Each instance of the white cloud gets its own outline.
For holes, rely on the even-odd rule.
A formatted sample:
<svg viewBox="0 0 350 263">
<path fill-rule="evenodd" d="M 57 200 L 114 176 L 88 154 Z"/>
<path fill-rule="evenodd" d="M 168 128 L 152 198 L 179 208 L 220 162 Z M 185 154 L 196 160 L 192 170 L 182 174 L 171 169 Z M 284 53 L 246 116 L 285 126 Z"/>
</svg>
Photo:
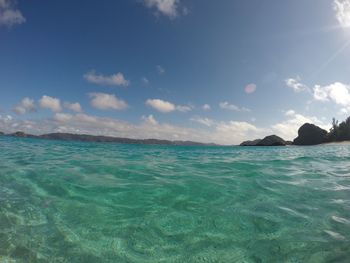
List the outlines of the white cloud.
<svg viewBox="0 0 350 263">
<path fill-rule="evenodd" d="M 204 104 L 202 107 L 202 108 L 204 111 L 208 111 L 211 110 L 211 106 L 208 104 Z"/>
<path fill-rule="evenodd" d="M 346 28 L 346 27 L 350 27 L 350 0 L 334 0 L 333 5 L 334 9 L 336 13 L 336 18 L 338 21 L 341 27 Z"/>
<path fill-rule="evenodd" d="M 295 139 L 298 135 L 298 129 L 305 123 L 311 123 L 316 125 L 327 130 L 331 127 L 323 122 L 316 117 L 309 116 L 305 116 L 297 113 L 293 110 L 290 110 L 286 112 L 286 116 L 288 116 L 288 119 L 279 123 L 272 125 L 272 132 L 286 140 L 291 140 Z"/>
<path fill-rule="evenodd" d="M 154 117 L 153 115 L 148 115 L 150 116 L 142 116 L 142 120 L 143 120 L 145 124 L 152 125 L 157 125 L 158 123 Z"/>
<path fill-rule="evenodd" d="M 126 79 L 122 73 L 118 73 L 107 76 L 106 75 L 98 74 L 94 71 L 90 71 L 84 75 L 84 77 L 88 82 L 99 85 L 104 86 L 123 86 L 125 87 L 129 85 L 130 83 L 130 81 Z"/>
<path fill-rule="evenodd" d="M 335 83 L 325 86 L 315 85 L 313 92 L 313 95 L 315 100 L 325 102 L 330 101 L 334 103 L 340 107 L 339 114 L 349 114 L 350 112 L 350 85 L 347 85 L 339 82 L 335 82 Z"/>
<path fill-rule="evenodd" d="M 75 103 L 65 102 L 63 106 L 65 107 L 63 108 L 65 108 L 78 113 L 82 112 L 82 108 L 80 104 L 77 102 Z"/>
<path fill-rule="evenodd" d="M 187 105 L 177 105 L 176 108 L 177 111 L 183 112 L 185 112 L 183 113 L 188 112 L 192 110 L 192 107 Z"/>
<path fill-rule="evenodd" d="M 0 0 L 0 26 L 4 25 L 10 27 L 17 24 L 21 24 L 25 22 L 26 20 L 22 14 L 19 10 L 15 8 L 16 1 L 12 0 Z"/>
<path fill-rule="evenodd" d="M 40 107 L 45 109 L 49 109 L 54 112 L 58 112 L 61 111 L 61 104 L 59 99 L 44 95 L 39 101 L 39 103 Z"/>
<path fill-rule="evenodd" d="M 314 89 L 313 90 L 313 96 L 315 100 L 322 101 L 328 101 L 328 91 L 319 85 L 315 85 Z"/>
<path fill-rule="evenodd" d="M 296 114 L 294 110 L 289 110 L 285 112 L 285 115 L 288 116 L 294 116 Z"/>
<path fill-rule="evenodd" d="M 192 106 L 184 105 L 176 105 L 170 102 L 159 99 L 148 99 L 145 103 L 146 105 L 151 107 L 156 110 L 163 113 L 167 113 L 175 111 L 184 112 L 184 113 L 187 112 L 191 111 L 193 107 Z"/>
<path fill-rule="evenodd" d="M 14 118 L 10 115 L 1 115 L 0 113 L 0 120 L 6 122 L 14 120 L 12 119 Z"/>
<path fill-rule="evenodd" d="M 247 94 L 250 94 L 255 92 L 257 87 L 256 84 L 252 83 L 247 85 L 246 84 L 245 91 Z"/>
<path fill-rule="evenodd" d="M 118 98 L 113 94 L 99 93 L 89 93 L 89 96 L 91 99 L 90 103 L 92 107 L 102 110 L 122 110 L 127 108 L 128 104 L 124 101 Z"/>
<path fill-rule="evenodd" d="M 148 99 L 145 104 L 163 113 L 166 113 L 171 112 L 176 110 L 176 106 L 173 103 L 166 101 L 158 99 Z"/>
<path fill-rule="evenodd" d="M 237 111 L 242 112 L 250 112 L 251 110 L 247 108 L 243 107 L 239 107 L 239 106 L 232 104 L 227 103 L 229 102 L 221 102 L 220 104 L 219 102 L 219 107 L 222 109 Z"/>
<path fill-rule="evenodd" d="M 165 72 L 165 70 L 162 66 L 158 65 L 157 64 L 156 68 L 159 74 L 164 74 Z"/>
<path fill-rule="evenodd" d="M 162 14 L 171 18 L 174 18 L 179 15 L 179 13 L 178 9 L 179 9 L 180 0 L 143 0 L 146 6 L 150 8 L 156 8 L 157 12 Z M 185 7 L 184 12 L 185 13 L 187 13 L 187 9 Z"/>
<path fill-rule="evenodd" d="M 339 82 L 335 82 L 335 83 L 325 86 L 316 85 L 314 88 L 314 98 L 315 100 L 324 101 L 332 101 L 341 106 L 350 106 L 350 86 Z"/>
<path fill-rule="evenodd" d="M 300 92 L 308 89 L 307 85 L 304 84 L 299 81 L 301 81 L 300 77 L 297 76 L 296 78 L 289 78 L 285 80 L 286 85 L 290 88 L 291 88 L 296 92 Z"/>
<path fill-rule="evenodd" d="M 191 121 L 196 122 L 203 125 L 210 127 L 214 125 L 215 124 L 214 120 L 208 118 L 194 117 L 190 119 Z"/>
<path fill-rule="evenodd" d="M 24 114 L 30 112 L 34 112 L 36 111 L 36 107 L 34 102 L 35 101 L 31 99 L 26 97 L 27 98 L 23 98 L 21 102 L 13 109 L 14 112 L 18 114 Z"/>
<path fill-rule="evenodd" d="M 151 82 L 145 77 L 143 77 L 141 80 L 144 85 L 147 85 Z"/>
</svg>

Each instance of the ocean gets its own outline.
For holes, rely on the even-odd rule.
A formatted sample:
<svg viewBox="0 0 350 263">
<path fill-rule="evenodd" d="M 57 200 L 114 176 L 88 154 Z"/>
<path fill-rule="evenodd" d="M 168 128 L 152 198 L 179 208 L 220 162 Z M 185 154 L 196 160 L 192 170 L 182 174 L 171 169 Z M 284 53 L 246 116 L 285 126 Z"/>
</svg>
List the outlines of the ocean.
<svg viewBox="0 0 350 263">
<path fill-rule="evenodd" d="M 217 147 L 163 146 L 70 142 L 0 137 L 0 262 L 82 262 L 86 263 L 111 262 L 229 262 L 289 262 L 293 263 L 350 262 L 350 146 L 334 145 L 303 147 Z"/>
</svg>

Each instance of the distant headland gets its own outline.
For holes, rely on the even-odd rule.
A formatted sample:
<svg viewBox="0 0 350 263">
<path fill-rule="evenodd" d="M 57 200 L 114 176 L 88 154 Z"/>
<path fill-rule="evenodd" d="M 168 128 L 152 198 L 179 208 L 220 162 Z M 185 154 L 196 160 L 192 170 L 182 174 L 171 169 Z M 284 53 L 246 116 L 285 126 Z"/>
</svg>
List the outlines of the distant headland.
<svg viewBox="0 0 350 263">
<path fill-rule="evenodd" d="M 83 134 L 59 133 L 53 133 L 40 135 L 36 135 L 28 134 L 20 131 L 13 133 L 9 134 L 5 134 L 2 132 L 0 132 L 0 135 L 4 135 L 12 137 L 23 138 L 29 138 L 42 139 L 53 140 L 72 141 L 91 142 L 110 143 L 131 144 L 154 145 L 168 145 L 189 146 L 214 146 L 217 144 L 211 143 L 203 143 L 191 141 L 173 141 L 169 140 L 149 139 L 136 139 L 115 137 L 105 136 L 98 136 Z"/>
<path fill-rule="evenodd" d="M 316 145 L 326 143 L 350 141 L 350 116 L 347 119 L 339 124 L 339 122 L 333 118 L 332 127 L 329 132 L 313 124 L 306 123 L 301 126 L 298 131 L 298 137 L 293 140 L 293 142 L 284 140 L 276 135 L 272 135 L 268 136 L 263 139 L 256 139 L 252 141 L 245 141 L 240 144 L 240 146 L 275 146 L 298 145 Z"/>
</svg>

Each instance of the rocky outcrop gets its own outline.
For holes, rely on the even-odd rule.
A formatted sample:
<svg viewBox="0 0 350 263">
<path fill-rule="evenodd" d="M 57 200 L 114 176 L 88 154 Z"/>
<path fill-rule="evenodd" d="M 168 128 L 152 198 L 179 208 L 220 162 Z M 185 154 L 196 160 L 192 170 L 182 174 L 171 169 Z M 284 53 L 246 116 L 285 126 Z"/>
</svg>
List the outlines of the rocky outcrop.
<svg viewBox="0 0 350 263">
<path fill-rule="evenodd" d="M 293 142 L 294 145 L 315 145 L 327 142 L 327 131 L 313 124 L 306 123 L 300 127 L 298 131 L 298 136 Z"/>
<path fill-rule="evenodd" d="M 288 143 L 281 138 L 275 135 L 270 135 L 261 140 L 262 139 L 258 139 L 253 141 L 246 141 L 240 144 L 240 146 L 286 146 L 287 144 Z"/>
<path fill-rule="evenodd" d="M 281 137 L 275 135 L 271 135 L 266 137 L 257 144 L 257 146 L 286 146 L 286 141 L 281 138 Z"/>
<path fill-rule="evenodd" d="M 2 132 L 0 132 L 0 136 L 4 135 L 4 133 Z"/>
<path fill-rule="evenodd" d="M 240 144 L 240 146 L 255 146 L 262 140 L 260 139 L 255 139 L 257 140 L 249 141 L 245 141 Z"/>
</svg>

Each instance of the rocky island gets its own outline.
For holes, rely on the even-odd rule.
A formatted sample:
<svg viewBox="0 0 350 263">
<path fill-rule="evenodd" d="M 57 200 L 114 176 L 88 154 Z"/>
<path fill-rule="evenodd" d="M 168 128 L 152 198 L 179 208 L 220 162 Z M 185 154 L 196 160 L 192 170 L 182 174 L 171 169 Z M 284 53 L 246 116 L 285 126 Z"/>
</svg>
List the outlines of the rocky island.
<svg viewBox="0 0 350 263">
<path fill-rule="evenodd" d="M 350 141 L 350 117 L 344 121 L 340 123 L 333 118 L 332 127 L 329 132 L 313 124 L 306 123 L 301 126 L 298 131 L 298 137 L 293 140 L 293 142 L 286 141 L 276 135 L 272 135 L 268 136 L 263 139 L 258 139 L 251 141 L 245 141 L 240 144 L 240 146 L 275 146 L 298 145 L 316 145 L 326 143 L 348 141 Z"/>
<path fill-rule="evenodd" d="M 246 141 L 241 143 L 240 146 L 285 146 L 290 144 L 290 142 L 285 141 L 285 140 L 278 136 L 274 135 L 269 135 L 271 136 L 267 136 L 263 139 L 258 139 L 251 141 Z"/>
<path fill-rule="evenodd" d="M 294 145 L 314 145 L 321 144 L 327 142 L 327 131 L 313 124 L 306 123 L 300 127 L 298 131 L 298 137 L 294 139 L 293 144 Z"/>
</svg>

